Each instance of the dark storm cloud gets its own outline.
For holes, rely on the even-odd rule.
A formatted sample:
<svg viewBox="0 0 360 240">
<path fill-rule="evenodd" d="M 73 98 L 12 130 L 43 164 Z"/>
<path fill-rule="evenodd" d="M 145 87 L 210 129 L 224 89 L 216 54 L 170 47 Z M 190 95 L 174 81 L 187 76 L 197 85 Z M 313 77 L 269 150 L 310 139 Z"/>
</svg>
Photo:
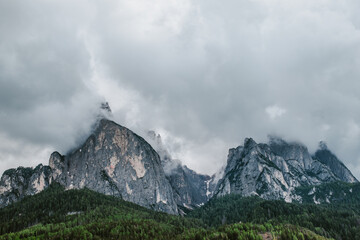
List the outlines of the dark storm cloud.
<svg viewBox="0 0 360 240">
<path fill-rule="evenodd" d="M 24 142 L 66 151 L 90 125 L 77 129 L 93 115 L 95 105 L 104 97 L 108 100 L 114 112 L 115 120 L 139 132 L 154 129 L 161 133 L 176 157 L 197 170 L 212 173 L 225 163 L 228 148 L 242 144 L 243 138 L 250 136 L 259 141 L 266 141 L 267 134 L 276 134 L 290 140 L 298 140 L 308 144 L 311 150 L 315 150 L 318 140 L 325 140 L 338 156 L 360 177 L 360 100 L 358 94 L 360 87 L 360 32 L 359 3 L 355 1 L 237 1 L 157 1 L 104 1 L 100 3 L 85 1 L 75 3 L 68 1 L 39 1 L 30 3 L 2 2 L 0 32 L 3 37 L 0 41 L 1 133 Z"/>
</svg>

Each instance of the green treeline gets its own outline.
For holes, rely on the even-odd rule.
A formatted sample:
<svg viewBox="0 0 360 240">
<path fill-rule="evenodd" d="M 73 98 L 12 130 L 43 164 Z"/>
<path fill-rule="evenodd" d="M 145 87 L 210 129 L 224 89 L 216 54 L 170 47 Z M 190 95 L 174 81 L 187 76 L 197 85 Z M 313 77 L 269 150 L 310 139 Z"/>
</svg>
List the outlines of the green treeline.
<svg viewBox="0 0 360 240">
<path fill-rule="evenodd" d="M 323 204 L 319 205 L 311 204 L 287 203 L 283 201 L 272 201 L 266 200 L 256 197 L 243 198 L 238 195 L 229 195 L 211 200 L 202 207 L 194 210 L 187 215 L 190 217 L 201 219 L 209 226 L 218 226 L 225 223 L 228 224 L 239 222 L 249 222 L 261 224 L 266 223 L 270 223 L 274 225 L 283 224 L 290 224 L 306 228 L 313 231 L 318 234 L 329 238 L 340 239 L 360 239 L 360 203 L 345 204 L 341 203 L 333 204 Z"/>
<path fill-rule="evenodd" d="M 263 237 L 268 236 L 278 239 L 303 239 L 309 240 L 328 239 L 324 237 L 333 237 L 332 232 L 311 221 L 312 225 L 305 226 L 281 217 L 284 211 L 296 216 L 302 212 L 300 205 L 289 205 L 293 208 L 282 207 L 278 201 L 262 201 L 258 199 L 236 197 L 232 196 L 217 199 L 190 213 L 187 217 L 175 216 L 147 209 L 132 203 L 127 202 L 115 197 L 103 195 L 87 189 L 65 191 L 63 187 L 58 184 L 52 184 L 48 189 L 36 195 L 27 197 L 17 203 L 11 205 L 0 210 L 0 239 L 263 239 Z M 352 226 L 352 216 L 343 215 L 347 226 Z M 248 208 L 255 207 L 251 212 Z M 278 214 L 277 209 L 282 209 Z M 243 217 L 244 213 L 247 217 Z"/>
</svg>

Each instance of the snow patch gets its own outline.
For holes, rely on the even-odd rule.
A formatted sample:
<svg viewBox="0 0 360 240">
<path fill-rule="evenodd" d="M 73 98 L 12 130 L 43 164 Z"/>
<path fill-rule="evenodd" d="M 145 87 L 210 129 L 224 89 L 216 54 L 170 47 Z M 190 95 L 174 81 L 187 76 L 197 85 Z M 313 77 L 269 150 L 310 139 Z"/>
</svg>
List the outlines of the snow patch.
<svg viewBox="0 0 360 240">
<path fill-rule="evenodd" d="M 259 196 L 259 194 L 257 192 L 253 191 L 252 192 L 251 191 L 249 195 L 252 196 Z"/>
<path fill-rule="evenodd" d="M 316 192 L 316 188 L 314 187 L 309 191 L 308 195 L 311 195 L 315 193 Z"/>
<path fill-rule="evenodd" d="M 185 203 L 183 203 L 183 206 L 188 209 L 191 210 L 193 210 L 193 208 Z"/>
<path fill-rule="evenodd" d="M 320 201 L 316 200 L 315 196 L 313 196 L 313 200 L 315 204 L 320 204 Z"/>
<path fill-rule="evenodd" d="M 207 187 L 206 194 L 206 195 L 208 199 L 211 194 L 211 192 L 209 190 L 209 186 L 211 179 L 210 179 L 206 181 L 205 182 Z"/>
</svg>

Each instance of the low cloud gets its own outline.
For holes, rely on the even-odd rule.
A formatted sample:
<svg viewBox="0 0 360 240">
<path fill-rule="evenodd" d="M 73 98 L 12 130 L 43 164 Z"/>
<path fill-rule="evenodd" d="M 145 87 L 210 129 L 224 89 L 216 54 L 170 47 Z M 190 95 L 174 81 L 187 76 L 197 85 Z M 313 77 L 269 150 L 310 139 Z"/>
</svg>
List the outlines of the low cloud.
<svg viewBox="0 0 360 240">
<path fill-rule="evenodd" d="M 273 106 L 268 106 L 265 110 L 268 115 L 269 115 L 270 119 L 274 120 L 275 119 L 282 116 L 282 115 L 286 113 L 286 109 L 284 109 L 276 105 L 271 105 Z"/>
<path fill-rule="evenodd" d="M 43 159 L 42 149 L 54 149 L 65 152 L 87 135 L 100 102 L 107 100 L 113 110 L 114 120 L 139 133 L 152 129 L 166 131 L 170 139 L 177 139 L 175 155 L 185 164 L 198 171 L 211 174 L 225 164 L 228 148 L 242 144 L 244 137 L 252 137 L 258 142 L 266 141 L 268 134 L 280 135 L 286 139 L 304 142 L 314 152 L 320 139 L 324 141 L 360 179 L 360 153 L 359 149 L 360 101 L 358 94 L 360 71 L 360 33 L 359 2 L 350 0 L 338 2 L 327 1 L 225 1 L 158 0 L 154 1 L 107 1 L 99 3 L 86 1 L 56 1 L 46 2 L 37 0 L 30 3 L 14 1 L 0 1 L 0 134 L 20 146 L 18 152 L 7 153 L 3 143 L 0 154 L 1 171 L 8 167 L 48 161 Z"/>
</svg>

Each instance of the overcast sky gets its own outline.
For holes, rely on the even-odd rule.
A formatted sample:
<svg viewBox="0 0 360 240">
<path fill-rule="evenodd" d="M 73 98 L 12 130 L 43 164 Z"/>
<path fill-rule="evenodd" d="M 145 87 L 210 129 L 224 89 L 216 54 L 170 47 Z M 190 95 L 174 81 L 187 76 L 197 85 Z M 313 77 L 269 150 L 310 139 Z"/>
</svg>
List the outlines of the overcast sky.
<svg viewBox="0 0 360 240">
<path fill-rule="evenodd" d="M 252 137 L 258 142 L 267 141 L 267 134 L 277 134 L 288 140 L 296 140 L 304 143 L 314 152 L 320 140 L 325 140 L 329 147 L 360 180 L 360 1 L 356 0 L 247 0 L 222 1 L 206 0 L 117 0 L 95 1 L 46 0 L 18 1 L 0 0 L 0 173 L 13 166 L 34 166 L 39 163 L 47 164 L 50 153 L 56 149 L 64 154 L 85 139 L 88 135 L 100 102 L 106 100 L 112 108 L 115 121 L 142 135 L 146 130 L 154 130 L 160 133 L 174 157 L 201 173 L 212 174 L 226 163 L 228 149 L 243 144 L 244 137 Z"/>
</svg>

